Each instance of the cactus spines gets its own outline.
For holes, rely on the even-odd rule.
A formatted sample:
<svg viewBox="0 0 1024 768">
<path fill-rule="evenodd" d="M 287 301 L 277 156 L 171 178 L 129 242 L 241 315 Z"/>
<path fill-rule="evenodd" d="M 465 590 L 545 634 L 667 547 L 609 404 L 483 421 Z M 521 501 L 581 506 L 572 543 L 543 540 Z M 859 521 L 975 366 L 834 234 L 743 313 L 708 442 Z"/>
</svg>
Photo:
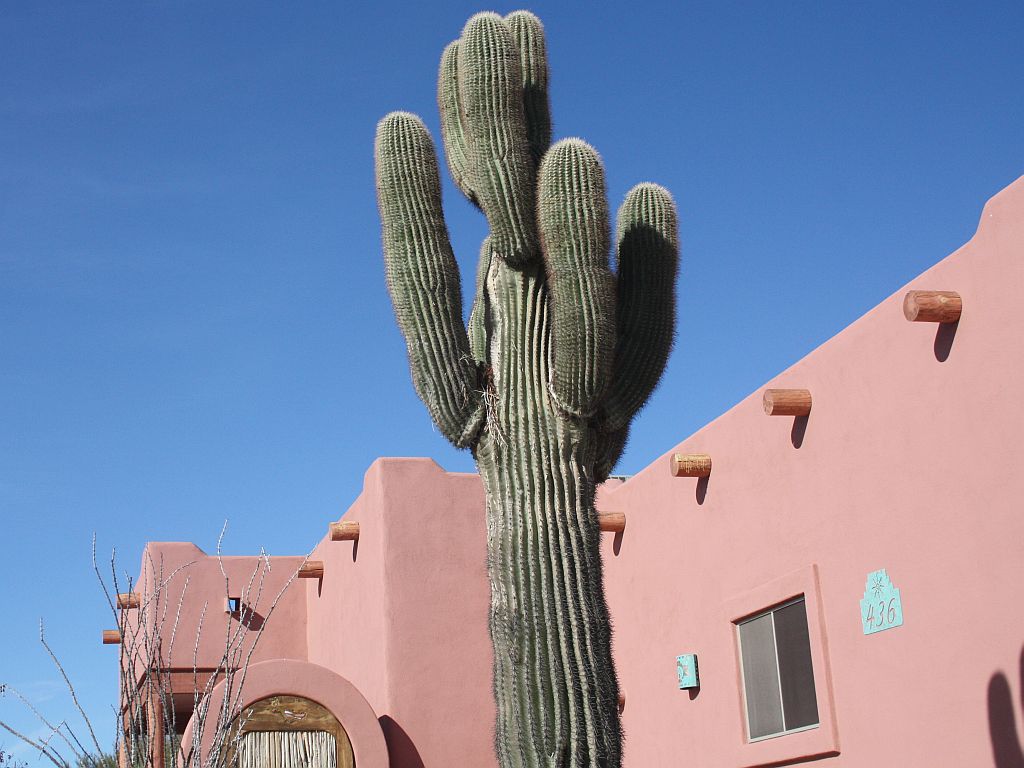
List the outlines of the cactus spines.
<svg viewBox="0 0 1024 768">
<path fill-rule="evenodd" d="M 497 725 L 496 748 L 501 768 L 551 767 L 606 768 L 621 765 L 621 740 L 607 610 L 603 593 L 594 487 L 609 474 L 625 445 L 630 422 L 659 380 L 671 346 L 674 324 L 674 283 L 678 251 L 675 207 L 667 191 L 650 183 L 633 188 L 620 209 L 616 228 L 618 275 L 609 268 L 610 228 L 603 169 L 596 151 L 577 138 L 551 145 L 544 30 L 534 15 L 519 10 L 505 18 L 479 13 L 442 55 L 438 93 L 448 165 L 460 189 L 485 212 L 492 233 L 483 242 L 468 330 L 461 322 L 460 282 L 441 209 L 437 160 L 428 133 L 418 118 L 403 112 L 386 116 L 377 127 L 377 182 L 388 285 L 406 343 L 415 386 L 443 435 L 458 446 L 472 448 L 485 489 Z"/>
</svg>

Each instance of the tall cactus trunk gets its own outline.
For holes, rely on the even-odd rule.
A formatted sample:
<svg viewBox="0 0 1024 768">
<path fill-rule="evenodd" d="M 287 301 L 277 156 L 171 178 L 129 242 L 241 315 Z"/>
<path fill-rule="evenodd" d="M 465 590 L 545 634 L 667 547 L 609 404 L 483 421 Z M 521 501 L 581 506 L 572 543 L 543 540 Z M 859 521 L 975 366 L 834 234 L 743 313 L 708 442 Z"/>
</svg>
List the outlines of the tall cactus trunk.
<svg viewBox="0 0 1024 768">
<path fill-rule="evenodd" d="M 494 687 L 499 713 L 496 744 L 502 767 L 617 766 L 619 762 L 618 688 L 611 657 L 607 610 L 602 591 L 598 528 L 594 503 L 594 443 L 590 427 L 557 417 L 548 390 L 549 335 L 546 279 L 539 269 L 514 270 L 497 261 L 490 268 L 493 293 L 501 297 L 490 345 L 492 401 L 488 429 L 475 451 L 486 494 L 491 607 L 490 628 L 494 651 Z"/>
<path fill-rule="evenodd" d="M 443 53 L 439 83 L 442 129 L 450 171 L 461 191 L 486 214 L 491 233 L 484 243 L 469 326 L 463 325 L 460 277 L 444 221 L 438 165 L 432 141 L 422 121 L 410 113 L 394 112 L 379 123 L 376 144 L 377 183 L 388 285 L 407 348 L 414 385 L 440 431 L 457 447 L 473 449 L 486 491 L 498 756 L 501 768 L 620 768 L 621 739 L 607 609 L 604 601 L 594 492 L 623 451 L 630 422 L 658 383 L 671 346 L 674 324 L 674 286 L 678 253 L 675 206 L 666 189 L 643 183 L 629 191 L 617 221 L 617 274 L 610 268 L 611 235 L 603 168 L 595 150 L 579 139 L 552 144 L 543 28 L 534 15 L 520 11 L 505 17 L 478 13 Z"/>
</svg>

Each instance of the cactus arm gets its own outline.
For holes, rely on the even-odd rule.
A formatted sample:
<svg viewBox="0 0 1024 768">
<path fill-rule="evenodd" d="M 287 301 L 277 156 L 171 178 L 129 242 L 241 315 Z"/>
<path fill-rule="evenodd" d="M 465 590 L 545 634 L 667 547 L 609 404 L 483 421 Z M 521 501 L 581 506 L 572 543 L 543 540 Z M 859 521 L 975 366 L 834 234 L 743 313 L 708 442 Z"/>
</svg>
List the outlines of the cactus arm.
<svg viewBox="0 0 1024 768">
<path fill-rule="evenodd" d="M 459 41 L 453 41 L 444 50 L 441 60 L 438 81 L 438 100 L 443 144 L 448 167 L 455 184 L 471 202 L 479 207 L 479 201 L 471 186 L 471 178 L 468 152 L 462 118 L 462 110 L 458 85 L 458 53 Z"/>
<path fill-rule="evenodd" d="M 527 11 L 516 11 L 505 17 L 504 22 L 509 29 L 518 54 L 522 83 L 522 97 L 527 141 L 534 166 L 538 166 L 543 155 L 550 146 L 552 133 L 548 88 L 549 75 L 543 25 L 535 15 Z M 442 55 L 438 80 L 438 100 L 443 141 L 448 167 L 456 185 L 471 202 L 479 207 L 479 202 L 471 184 L 471 170 L 469 153 L 463 120 L 463 110 L 459 93 L 458 65 L 459 41 L 453 41 L 445 49 Z"/>
<path fill-rule="evenodd" d="M 538 214 L 551 299 L 552 368 L 550 374 L 550 393 L 561 410 L 574 417 L 588 417 L 596 410 L 610 382 L 615 345 L 615 280 L 609 268 L 608 258 L 610 237 L 603 168 L 596 152 L 582 140 L 568 138 L 553 145 L 544 158 L 539 171 L 538 192 Z"/>
<path fill-rule="evenodd" d="M 678 260 L 677 212 L 671 196 L 664 188 L 654 184 L 639 184 L 629 192 L 618 213 L 617 342 L 613 376 L 604 409 L 603 432 L 617 432 L 627 426 L 637 411 L 644 405 L 660 379 L 672 346 L 675 322 L 675 282 Z"/>
<path fill-rule="evenodd" d="M 477 367 L 470 354 L 466 329 L 462 322 L 459 274 L 443 217 L 438 166 L 432 140 L 419 118 L 408 113 L 392 113 L 379 122 L 376 139 L 376 166 L 378 199 L 383 227 L 383 245 L 388 286 L 401 331 L 405 337 L 414 384 L 441 433 L 459 448 L 472 445 L 483 421 L 483 401 L 477 380 Z"/>
<path fill-rule="evenodd" d="M 538 252 L 534 205 L 535 169 L 530 155 L 523 101 L 523 84 L 518 51 L 510 29 L 500 17 L 492 13 L 480 13 L 467 22 L 457 48 L 457 74 L 464 133 L 471 170 L 471 187 L 488 219 L 494 252 L 513 266 L 522 266 L 536 259 Z"/>
<path fill-rule="evenodd" d="M 519 52 L 520 68 L 523 81 L 523 99 L 529 147 L 535 166 L 539 166 L 541 159 L 551 145 L 552 131 L 548 90 L 549 73 L 543 25 L 535 15 L 527 11 L 515 11 L 505 17 L 505 22 L 509 27 Z"/>
</svg>

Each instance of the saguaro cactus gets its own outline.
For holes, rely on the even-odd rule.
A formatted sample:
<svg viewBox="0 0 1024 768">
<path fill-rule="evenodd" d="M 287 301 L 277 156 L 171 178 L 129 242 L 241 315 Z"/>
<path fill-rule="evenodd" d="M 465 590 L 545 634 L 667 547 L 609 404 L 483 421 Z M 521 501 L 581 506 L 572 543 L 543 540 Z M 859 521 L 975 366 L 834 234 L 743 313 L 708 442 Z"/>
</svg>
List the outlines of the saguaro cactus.
<svg viewBox="0 0 1024 768">
<path fill-rule="evenodd" d="M 611 657 L 609 621 L 603 591 L 594 487 L 606 478 L 625 445 L 629 423 L 660 379 L 671 344 L 674 324 L 674 284 L 677 262 L 677 215 L 670 195 L 662 187 L 643 183 L 630 191 L 617 216 L 618 275 L 609 266 L 610 230 L 603 169 L 596 151 L 578 138 L 551 143 L 544 33 L 538 18 L 522 10 L 503 18 L 490 12 L 474 16 L 442 55 L 438 96 L 448 165 L 458 188 L 485 213 L 491 232 L 483 244 L 468 329 L 463 323 L 459 275 L 442 212 L 438 163 L 429 133 L 416 115 L 396 111 L 379 122 L 376 140 L 377 183 L 388 285 L 407 347 L 414 384 L 440 431 L 456 446 L 472 449 L 485 487 L 491 595 L 490 630 L 494 648 L 494 688 L 498 712 L 496 747 L 502 768 L 526 766 L 620 766 L 621 752 L 617 681 Z"/>
</svg>

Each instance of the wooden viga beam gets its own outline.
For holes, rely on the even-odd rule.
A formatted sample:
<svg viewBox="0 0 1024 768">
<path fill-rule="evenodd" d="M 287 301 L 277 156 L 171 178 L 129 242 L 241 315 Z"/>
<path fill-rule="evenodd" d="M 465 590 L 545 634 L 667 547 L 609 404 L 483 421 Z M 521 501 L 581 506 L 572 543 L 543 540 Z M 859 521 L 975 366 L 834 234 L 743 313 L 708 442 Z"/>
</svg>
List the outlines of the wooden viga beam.
<svg viewBox="0 0 1024 768">
<path fill-rule="evenodd" d="M 118 593 L 116 602 L 118 609 L 138 609 L 142 603 L 139 594 L 132 592 L 133 593 Z"/>
<path fill-rule="evenodd" d="M 704 454 L 672 454 L 671 459 L 671 474 L 675 477 L 709 477 L 712 467 L 712 460 L 710 455 Z"/>
<path fill-rule="evenodd" d="M 120 644 L 122 640 L 121 632 L 118 630 L 103 630 L 102 637 L 102 643 L 105 645 L 111 645 Z"/>
<path fill-rule="evenodd" d="M 318 579 L 322 579 L 324 575 L 324 562 L 317 560 L 308 560 L 300 568 L 298 572 L 298 578 Z"/>
<path fill-rule="evenodd" d="M 903 305 L 904 315 L 908 321 L 919 322 L 953 323 L 959 321 L 962 310 L 962 299 L 958 293 L 950 291 L 935 291 L 911 290 L 905 295 Z"/>
<path fill-rule="evenodd" d="M 360 526 L 359 522 L 347 521 L 330 522 L 329 529 L 330 537 L 331 541 L 358 541 L 360 533 Z"/>
<path fill-rule="evenodd" d="M 766 389 L 763 396 L 763 405 L 765 413 L 770 416 L 806 416 L 811 412 L 812 400 L 810 391 L 805 389 Z"/>
<path fill-rule="evenodd" d="M 625 530 L 626 518 L 625 513 L 621 512 L 597 512 L 599 527 L 602 532 L 608 532 L 619 533 Z"/>
</svg>

